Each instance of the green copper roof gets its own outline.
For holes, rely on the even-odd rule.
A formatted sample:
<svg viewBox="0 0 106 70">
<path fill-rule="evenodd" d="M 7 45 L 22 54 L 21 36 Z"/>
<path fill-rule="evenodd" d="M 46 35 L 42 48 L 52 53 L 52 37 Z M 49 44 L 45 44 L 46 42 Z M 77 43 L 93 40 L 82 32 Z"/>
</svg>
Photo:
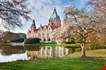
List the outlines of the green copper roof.
<svg viewBox="0 0 106 70">
<path fill-rule="evenodd" d="M 49 20 L 59 20 L 60 22 L 60 17 L 59 17 L 55 8 L 54 9 L 53 14 L 51 16 Z"/>
<path fill-rule="evenodd" d="M 34 21 L 33 19 L 33 22 L 31 26 L 31 29 L 36 29 L 35 19 Z"/>
</svg>

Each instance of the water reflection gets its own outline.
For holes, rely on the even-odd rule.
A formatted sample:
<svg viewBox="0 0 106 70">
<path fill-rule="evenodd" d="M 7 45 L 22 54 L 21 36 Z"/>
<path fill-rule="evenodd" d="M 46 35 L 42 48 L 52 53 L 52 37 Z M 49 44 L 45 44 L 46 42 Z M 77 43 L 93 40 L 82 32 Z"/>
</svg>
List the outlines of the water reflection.
<svg viewBox="0 0 106 70">
<path fill-rule="evenodd" d="M 22 54 L 17 54 L 5 55 L 0 54 L 0 62 L 9 62 L 19 60 L 28 60 L 26 53 L 20 53 Z"/>
<path fill-rule="evenodd" d="M 29 51 L 36 51 L 37 49 L 37 47 L 33 47 L 25 46 L 27 47 L 21 46 L 0 46 L 0 62 L 6 62 L 20 60 L 28 60 L 28 59 L 27 55 L 26 50 Z"/>
<path fill-rule="evenodd" d="M 0 51 L 1 49 L 0 53 L 3 55 L 6 55 L 17 54 L 25 53 L 25 50 L 22 46 L 18 47 L 6 46 L 2 46 L 4 47 L 0 47 Z"/>
<path fill-rule="evenodd" d="M 46 58 L 50 57 L 48 58 L 53 57 L 62 57 L 69 54 L 69 49 L 62 47 L 57 46 L 59 47 L 49 47 L 51 46 L 47 47 L 48 46 L 43 47 L 39 46 L 41 47 L 33 45 L 26 45 L 24 46 L 0 46 L 0 62 L 5 62 L 19 60 L 30 60 L 28 59 L 32 60 L 38 58 Z"/>
</svg>

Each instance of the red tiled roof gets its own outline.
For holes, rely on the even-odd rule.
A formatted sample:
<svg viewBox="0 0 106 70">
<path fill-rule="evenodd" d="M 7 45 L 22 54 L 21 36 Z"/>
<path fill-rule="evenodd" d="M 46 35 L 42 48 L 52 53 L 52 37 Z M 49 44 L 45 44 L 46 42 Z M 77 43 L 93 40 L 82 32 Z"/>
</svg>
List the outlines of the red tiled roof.
<svg viewBox="0 0 106 70">
<path fill-rule="evenodd" d="M 37 29 L 32 29 L 31 32 L 37 32 L 39 30 Z"/>
<path fill-rule="evenodd" d="M 57 26 L 53 23 L 48 23 L 48 25 L 46 25 L 42 26 L 37 29 L 34 29 L 30 31 L 31 33 L 31 31 L 36 32 L 40 30 L 41 29 L 47 28 L 46 29 L 50 26 L 53 30 L 59 27 Z"/>
</svg>

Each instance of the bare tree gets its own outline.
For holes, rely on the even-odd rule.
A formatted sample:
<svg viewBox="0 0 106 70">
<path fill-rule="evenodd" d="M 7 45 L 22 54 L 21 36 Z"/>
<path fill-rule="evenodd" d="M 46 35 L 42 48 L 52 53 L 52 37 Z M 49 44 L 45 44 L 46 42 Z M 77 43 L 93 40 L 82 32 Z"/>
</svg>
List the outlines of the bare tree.
<svg viewBox="0 0 106 70">
<path fill-rule="evenodd" d="M 99 27 L 98 29 L 97 26 L 99 22 L 99 17 L 94 15 L 87 15 L 88 13 L 87 12 L 83 10 L 79 10 L 75 8 L 71 7 L 67 7 L 64 12 L 67 20 L 69 16 L 71 17 L 70 20 L 72 19 L 74 20 L 70 21 L 70 23 L 74 21 L 74 25 L 78 26 L 77 27 L 76 31 L 73 31 L 78 34 L 80 38 L 80 44 L 82 52 L 82 57 L 85 57 L 86 55 L 86 46 L 85 45 L 87 44 L 88 40 L 86 39 L 90 36 L 88 35 L 94 32 L 98 32 L 99 31 Z"/>
<path fill-rule="evenodd" d="M 95 8 L 96 9 L 101 11 L 105 13 L 106 13 L 106 0 L 91 0 L 87 3 L 94 6 Z"/>
<path fill-rule="evenodd" d="M 16 26 L 20 27 L 21 25 L 22 27 L 21 18 L 22 17 L 26 19 L 28 19 L 29 18 L 28 13 L 30 12 L 27 7 L 26 2 L 27 4 L 27 0 L 0 0 L 0 19 L 2 20 L 1 25 L 6 28 L 14 28 Z"/>
</svg>

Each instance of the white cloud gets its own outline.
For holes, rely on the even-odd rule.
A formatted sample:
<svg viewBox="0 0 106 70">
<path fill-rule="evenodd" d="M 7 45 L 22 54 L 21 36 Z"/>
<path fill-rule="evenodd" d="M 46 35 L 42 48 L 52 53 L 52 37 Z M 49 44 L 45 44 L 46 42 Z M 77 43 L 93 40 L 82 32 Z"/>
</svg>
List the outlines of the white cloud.
<svg viewBox="0 0 106 70">
<path fill-rule="evenodd" d="M 30 8 L 32 12 L 31 15 L 36 21 L 37 28 L 38 27 L 42 24 L 43 25 L 48 24 L 49 17 L 51 16 L 54 8 L 58 9 L 57 10 L 57 14 L 58 13 L 62 21 L 63 19 L 64 13 L 63 15 L 64 5 L 62 4 L 62 0 L 29 0 L 29 6 L 30 4 L 29 8 Z M 16 29 L 16 32 L 25 32 L 26 33 L 28 29 L 28 27 L 29 29 L 32 23 L 31 21 L 29 22 L 25 25 L 24 25 L 23 29 L 18 29 L 20 28 Z"/>
<path fill-rule="evenodd" d="M 63 20 L 64 14 L 63 15 L 64 8 L 65 6 L 74 5 L 78 7 L 80 7 L 84 5 L 83 1 L 85 1 L 83 0 L 78 0 L 80 1 L 76 0 L 73 2 L 70 1 L 72 0 L 29 0 L 29 4 L 28 4 L 30 9 L 31 9 L 32 12 L 31 15 L 36 21 L 36 24 L 38 28 L 40 24 L 44 25 L 48 23 L 48 20 L 51 15 L 53 11 L 53 8 L 56 7 L 58 13 L 61 19 L 62 20 Z M 19 28 L 13 31 L 18 32 L 25 32 L 26 33 L 28 29 L 28 27 L 29 29 L 32 23 L 33 22 L 30 21 L 26 22 L 22 22 L 27 24 L 24 24 L 22 29 L 19 29 Z M 84 2 L 88 1 L 89 0 L 85 0 L 86 1 Z"/>
</svg>

